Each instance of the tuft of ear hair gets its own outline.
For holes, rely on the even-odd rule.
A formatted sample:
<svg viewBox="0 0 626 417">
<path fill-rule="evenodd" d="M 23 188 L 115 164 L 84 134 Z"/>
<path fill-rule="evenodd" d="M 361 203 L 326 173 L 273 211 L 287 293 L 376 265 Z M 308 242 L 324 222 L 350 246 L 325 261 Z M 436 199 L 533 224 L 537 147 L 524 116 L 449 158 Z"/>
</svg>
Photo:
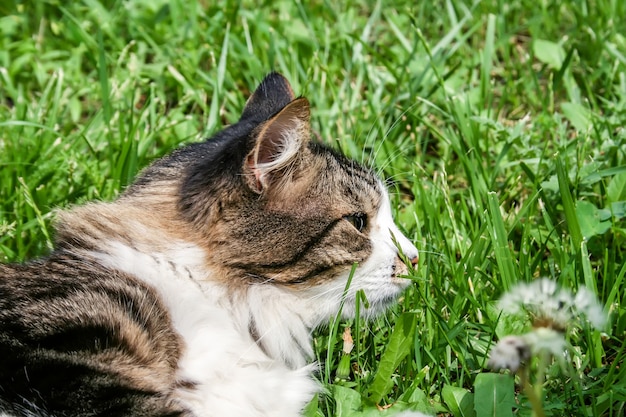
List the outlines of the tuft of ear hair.
<svg viewBox="0 0 626 417">
<path fill-rule="evenodd" d="M 247 156 L 244 169 L 247 175 L 252 190 L 258 193 L 262 193 L 266 191 L 297 162 L 298 156 L 310 139 L 310 109 L 308 99 L 299 97 L 288 104 L 272 118 L 262 125 L 255 139 L 255 144 L 252 151 Z"/>
</svg>

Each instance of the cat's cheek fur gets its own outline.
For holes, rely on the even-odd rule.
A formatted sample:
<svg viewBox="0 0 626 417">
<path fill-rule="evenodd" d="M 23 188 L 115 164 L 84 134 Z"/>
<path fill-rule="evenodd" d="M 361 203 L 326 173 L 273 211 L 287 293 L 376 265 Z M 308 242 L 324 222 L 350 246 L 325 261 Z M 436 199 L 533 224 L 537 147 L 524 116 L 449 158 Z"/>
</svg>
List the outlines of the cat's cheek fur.
<svg viewBox="0 0 626 417">
<path fill-rule="evenodd" d="M 410 280 L 401 276 L 408 274 L 408 269 L 399 256 L 398 247 L 407 258 L 416 262 L 418 257 L 418 250 L 403 234 L 397 227 L 393 220 L 388 195 L 382 184 L 379 185 L 383 196 L 381 205 L 375 217 L 370 219 L 371 229 L 369 236 L 372 246 L 371 254 L 366 261 L 357 266 L 346 294 L 346 299 L 342 309 L 342 317 L 347 318 L 355 317 L 357 293 L 362 289 L 368 301 L 369 308 L 361 308 L 360 313 L 365 318 L 374 317 L 386 310 L 410 284 Z M 346 271 L 342 277 L 311 289 L 310 299 L 315 301 L 311 307 L 326 318 L 336 315 L 345 291 L 347 282 L 350 278 L 350 271 Z"/>
<path fill-rule="evenodd" d="M 343 314 L 348 317 L 353 316 L 357 290 L 363 290 L 370 305 L 370 309 L 362 309 L 365 316 L 374 316 L 384 311 L 410 284 L 410 280 L 402 277 L 408 273 L 407 267 L 399 257 L 397 244 L 404 255 L 409 259 L 414 260 L 418 259 L 418 251 L 415 247 L 402 233 L 394 223 L 387 193 L 383 191 L 382 203 L 375 218 L 371 222 L 370 238 L 372 243 L 372 252 L 368 260 L 358 267 L 352 281 L 352 287 L 348 294 L 350 302 L 344 306 Z M 385 188 L 381 185 L 381 190 Z"/>
</svg>

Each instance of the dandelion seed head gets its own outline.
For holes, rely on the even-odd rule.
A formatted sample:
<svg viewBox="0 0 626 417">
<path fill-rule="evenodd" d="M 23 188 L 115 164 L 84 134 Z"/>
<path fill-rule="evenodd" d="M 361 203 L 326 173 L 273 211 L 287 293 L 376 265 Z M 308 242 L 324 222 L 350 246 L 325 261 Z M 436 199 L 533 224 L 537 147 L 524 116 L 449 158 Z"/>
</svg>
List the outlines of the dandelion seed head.
<svg viewBox="0 0 626 417">
<path fill-rule="evenodd" d="M 525 363 L 530 359 L 530 347 L 524 337 L 525 336 L 509 336 L 503 337 L 491 350 L 488 362 L 489 369 L 500 370 L 507 369 L 513 372 L 515 372 Z"/>
<path fill-rule="evenodd" d="M 565 352 L 566 346 L 566 341 L 562 332 L 546 327 L 539 327 L 522 336 L 533 353 L 546 352 L 550 353 L 553 356 L 557 357 Z"/>
<path fill-rule="evenodd" d="M 601 306 L 598 302 L 594 294 L 590 290 L 585 287 L 581 287 L 577 292 L 573 302 L 577 307 L 580 310 L 584 311 L 584 315 L 592 326 L 597 329 L 601 329 L 606 326 L 607 318 Z"/>
<path fill-rule="evenodd" d="M 605 325 L 606 318 L 602 309 L 594 294 L 589 289 L 582 287 L 575 295 L 567 289 L 560 288 L 556 282 L 543 277 L 530 283 L 520 283 L 508 292 L 504 294 L 499 303 L 499 307 L 503 313 L 512 315 L 529 314 L 534 328 L 545 327 L 563 331 L 572 325 L 579 324 L 581 319 L 585 319 L 594 327 L 600 329 Z"/>
</svg>

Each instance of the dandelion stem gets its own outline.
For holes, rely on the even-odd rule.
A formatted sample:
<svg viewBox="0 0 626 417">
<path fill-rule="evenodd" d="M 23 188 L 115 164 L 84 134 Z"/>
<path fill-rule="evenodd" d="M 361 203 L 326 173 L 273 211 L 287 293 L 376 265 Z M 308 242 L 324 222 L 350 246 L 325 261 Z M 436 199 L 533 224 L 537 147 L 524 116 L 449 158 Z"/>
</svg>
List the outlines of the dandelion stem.
<svg viewBox="0 0 626 417">
<path fill-rule="evenodd" d="M 531 404 L 533 417 L 545 417 L 545 415 L 542 404 L 540 392 L 538 393 L 531 383 L 530 381 L 529 370 L 528 366 L 523 366 L 520 370 L 519 374 L 521 379 L 522 386 Z M 541 387 L 541 384 L 538 385 Z"/>
<path fill-rule="evenodd" d="M 549 364 L 551 357 L 550 352 L 542 349 L 538 352 L 539 362 L 537 369 L 537 373 L 535 383 L 535 393 L 540 400 L 542 397 L 543 386 L 545 381 L 547 368 Z"/>
</svg>

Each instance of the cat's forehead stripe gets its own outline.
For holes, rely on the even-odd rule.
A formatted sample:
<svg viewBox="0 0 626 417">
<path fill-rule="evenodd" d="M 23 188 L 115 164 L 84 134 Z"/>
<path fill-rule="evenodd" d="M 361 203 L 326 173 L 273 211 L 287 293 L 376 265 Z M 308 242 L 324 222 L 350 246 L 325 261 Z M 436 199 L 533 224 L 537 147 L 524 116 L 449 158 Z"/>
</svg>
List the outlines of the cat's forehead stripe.
<svg viewBox="0 0 626 417">
<path fill-rule="evenodd" d="M 334 162 L 338 168 L 344 172 L 346 181 L 351 185 L 358 186 L 359 182 L 368 186 L 377 193 L 381 193 L 381 183 L 377 176 L 369 169 L 354 161 L 343 158 L 338 158 L 336 156 Z"/>
</svg>

